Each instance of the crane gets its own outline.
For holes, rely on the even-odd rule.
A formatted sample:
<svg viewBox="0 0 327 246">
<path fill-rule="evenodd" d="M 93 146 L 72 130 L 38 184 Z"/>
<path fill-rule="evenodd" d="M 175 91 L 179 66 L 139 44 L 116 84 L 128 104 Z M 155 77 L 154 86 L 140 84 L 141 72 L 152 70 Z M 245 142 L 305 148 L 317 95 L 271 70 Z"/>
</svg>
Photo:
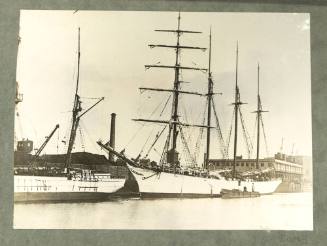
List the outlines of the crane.
<svg viewBox="0 0 327 246">
<path fill-rule="evenodd" d="M 57 124 L 50 134 L 50 135 L 46 137 L 46 139 L 37 151 L 29 163 L 31 165 L 35 162 L 40 155 L 43 150 L 54 134 L 59 127 L 59 124 Z"/>
</svg>

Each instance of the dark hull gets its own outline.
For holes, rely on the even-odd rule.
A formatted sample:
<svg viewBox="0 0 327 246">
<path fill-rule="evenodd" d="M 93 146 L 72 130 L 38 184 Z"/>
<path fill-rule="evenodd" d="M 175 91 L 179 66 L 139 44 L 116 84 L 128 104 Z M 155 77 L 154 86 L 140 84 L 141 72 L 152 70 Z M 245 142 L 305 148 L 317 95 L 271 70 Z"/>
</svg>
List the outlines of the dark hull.
<svg viewBox="0 0 327 246">
<path fill-rule="evenodd" d="M 260 193 L 256 192 L 241 191 L 237 190 L 222 190 L 221 195 L 222 198 L 225 199 L 245 198 L 251 198 L 260 197 Z"/>
<path fill-rule="evenodd" d="M 114 196 L 113 195 L 113 194 L 98 192 L 15 192 L 14 195 L 14 202 L 80 202 L 91 201 L 89 202 L 104 201 L 109 199 Z"/>
<path fill-rule="evenodd" d="M 201 194 L 183 193 L 184 194 L 178 193 L 140 193 L 140 197 L 143 198 L 209 198 L 220 197 L 220 194 Z"/>
</svg>

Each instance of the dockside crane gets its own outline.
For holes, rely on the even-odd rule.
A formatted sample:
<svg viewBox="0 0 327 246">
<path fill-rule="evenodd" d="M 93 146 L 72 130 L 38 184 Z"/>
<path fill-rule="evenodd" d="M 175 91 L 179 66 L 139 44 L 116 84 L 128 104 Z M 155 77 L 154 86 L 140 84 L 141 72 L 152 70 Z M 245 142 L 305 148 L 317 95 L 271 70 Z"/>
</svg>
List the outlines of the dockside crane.
<svg viewBox="0 0 327 246">
<path fill-rule="evenodd" d="M 43 150 L 46 146 L 56 131 L 59 127 L 59 124 L 57 124 L 50 134 L 50 135 L 46 137 L 46 139 L 43 143 L 38 149 L 37 151 L 30 161 L 29 164 L 30 168 L 33 165 L 40 155 Z"/>
</svg>

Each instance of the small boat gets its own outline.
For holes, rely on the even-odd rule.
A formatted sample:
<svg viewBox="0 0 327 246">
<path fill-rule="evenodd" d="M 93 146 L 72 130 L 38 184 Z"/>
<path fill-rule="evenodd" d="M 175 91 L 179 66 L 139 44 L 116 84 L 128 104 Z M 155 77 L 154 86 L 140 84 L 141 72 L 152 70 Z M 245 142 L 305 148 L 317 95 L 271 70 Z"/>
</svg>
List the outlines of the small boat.
<svg viewBox="0 0 327 246">
<path fill-rule="evenodd" d="M 245 189 L 243 191 L 236 189 L 229 190 L 227 189 L 222 189 L 220 195 L 221 193 L 221 198 L 225 199 L 240 198 L 250 198 L 259 197 L 261 193 L 253 191 L 251 192 L 250 192 Z"/>
</svg>

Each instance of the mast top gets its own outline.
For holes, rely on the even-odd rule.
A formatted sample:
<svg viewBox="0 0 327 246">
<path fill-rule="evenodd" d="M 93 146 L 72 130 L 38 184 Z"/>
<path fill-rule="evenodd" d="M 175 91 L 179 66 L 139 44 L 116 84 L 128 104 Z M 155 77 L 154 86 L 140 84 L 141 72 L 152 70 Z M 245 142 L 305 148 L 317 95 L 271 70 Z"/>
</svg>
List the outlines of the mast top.
<svg viewBox="0 0 327 246">
<path fill-rule="evenodd" d="M 211 27 L 210 25 L 209 40 L 209 60 L 208 69 L 209 77 L 211 77 L 211 42 L 212 36 Z"/>
<path fill-rule="evenodd" d="M 75 93 L 77 96 L 78 92 L 79 82 L 79 77 L 80 61 L 80 27 L 78 27 L 78 66 L 77 70 L 78 68 L 77 74 L 76 89 Z"/>
<path fill-rule="evenodd" d="M 239 52 L 238 41 L 237 39 L 236 50 L 236 88 L 238 88 L 238 60 Z"/>
<path fill-rule="evenodd" d="M 181 35 L 185 33 L 202 33 L 202 32 L 187 30 L 182 30 L 180 27 L 181 21 L 181 14 L 182 13 L 178 12 L 177 23 L 176 29 L 157 29 L 154 31 L 161 32 L 168 32 L 176 34 L 176 42 L 174 45 L 158 44 L 150 44 L 149 47 L 152 48 L 169 48 L 175 50 L 175 64 L 171 65 L 153 64 L 155 65 L 145 65 L 145 69 L 153 68 L 172 69 L 175 71 L 174 82 L 172 89 L 153 88 L 149 88 L 143 87 L 139 89 L 144 90 L 149 90 L 161 92 L 169 92 L 173 93 L 172 108 L 171 115 L 169 120 L 161 120 L 139 119 L 134 119 L 135 121 L 139 121 L 157 123 L 169 124 L 169 130 L 165 146 L 164 147 L 162 156 L 166 155 L 166 163 L 168 163 L 174 167 L 174 170 L 180 164 L 178 154 L 180 154 L 176 151 L 177 143 L 177 138 L 179 133 L 183 139 L 181 130 L 178 129 L 178 127 L 195 127 L 208 128 L 208 125 L 196 125 L 185 123 L 180 122 L 179 117 L 178 111 L 179 107 L 179 100 L 180 94 L 190 94 L 195 95 L 206 96 L 206 94 L 199 93 L 193 92 L 185 91 L 180 88 L 180 83 L 183 83 L 180 79 L 180 72 L 183 70 L 191 70 L 200 71 L 205 73 L 209 72 L 207 68 L 202 68 L 180 65 L 180 54 L 181 50 L 187 49 L 192 50 L 198 50 L 205 51 L 207 48 L 200 47 L 181 45 L 180 40 Z M 161 160 L 162 165 L 165 162 Z"/>
<path fill-rule="evenodd" d="M 259 79 L 260 69 L 260 65 L 258 61 L 257 68 L 257 80 L 258 86 L 257 84 L 258 95 L 259 97 L 259 90 L 260 92 L 259 87 L 260 89 L 259 84 Z"/>
<path fill-rule="evenodd" d="M 180 35 L 184 33 L 194 34 L 198 34 L 203 33 L 198 31 L 182 30 L 180 28 L 180 24 L 181 16 L 179 11 L 178 18 L 178 26 L 177 30 L 169 29 L 157 29 L 154 31 L 161 32 L 168 32 L 177 33 L 177 35 Z"/>
</svg>

